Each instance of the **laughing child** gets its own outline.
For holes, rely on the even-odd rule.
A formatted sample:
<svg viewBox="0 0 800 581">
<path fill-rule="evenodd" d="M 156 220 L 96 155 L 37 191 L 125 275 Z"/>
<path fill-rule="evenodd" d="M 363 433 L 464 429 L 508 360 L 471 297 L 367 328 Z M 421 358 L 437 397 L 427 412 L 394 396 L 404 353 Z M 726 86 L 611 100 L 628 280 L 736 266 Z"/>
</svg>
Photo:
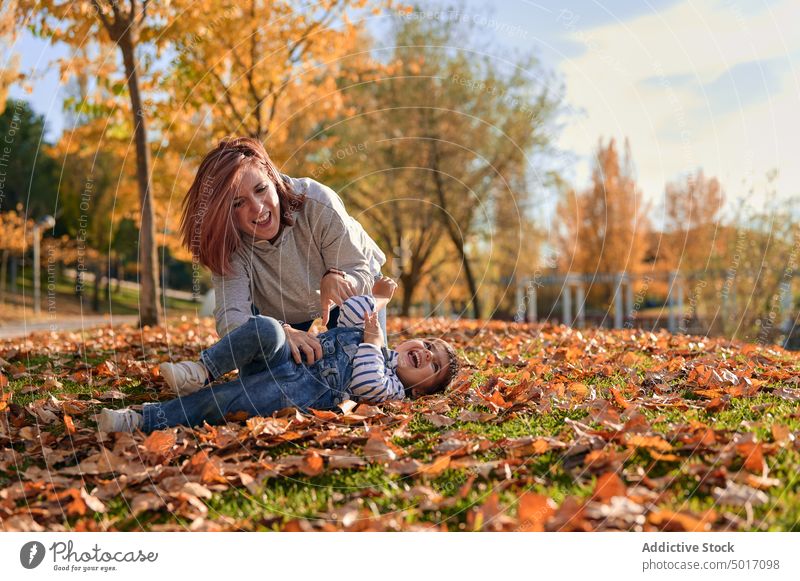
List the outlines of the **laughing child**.
<svg viewBox="0 0 800 581">
<path fill-rule="evenodd" d="M 409 397 L 414 398 L 443 391 L 453 379 L 458 369 L 458 361 L 453 347 L 441 339 L 413 340 L 402 342 L 394 351 L 385 348 L 377 314 L 392 298 L 396 285 L 390 278 L 382 277 L 373 285 L 373 294 L 350 297 L 342 306 L 338 327 L 318 335 L 323 355 L 312 365 L 294 363 L 282 323 L 271 317 L 256 316 L 201 353 L 200 360 L 161 364 L 160 369 L 165 380 L 181 397 L 165 402 L 145 404 L 141 412 L 130 409 L 102 409 L 98 419 L 98 429 L 104 432 L 141 430 L 147 432 L 183 424 L 191 426 L 223 423 L 228 416 L 241 414 L 268 416 L 278 410 L 289 407 L 301 409 L 332 409 L 346 399 L 369 403 L 377 403 Z M 256 365 L 264 369 L 219 385 L 205 386 L 226 373 L 246 365 Z"/>
</svg>

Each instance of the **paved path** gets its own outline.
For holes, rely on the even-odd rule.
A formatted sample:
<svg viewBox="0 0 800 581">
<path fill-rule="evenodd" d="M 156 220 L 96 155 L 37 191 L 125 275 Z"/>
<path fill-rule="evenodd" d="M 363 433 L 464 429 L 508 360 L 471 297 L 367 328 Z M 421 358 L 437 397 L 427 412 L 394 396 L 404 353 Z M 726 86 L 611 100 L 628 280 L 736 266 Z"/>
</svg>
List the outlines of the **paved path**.
<svg viewBox="0 0 800 581">
<path fill-rule="evenodd" d="M 16 322 L 9 324 L 0 324 L 0 339 L 23 337 L 33 332 L 64 331 L 77 331 L 111 324 L 112 320 L 109 316 L 95 315 L 71 318 L 59 318 L 51 321 L 45 320 L 33 321 L 25 323 L 21 322 Z M 114 315 L 113 320 L 114 325 L 126 323 L 135 324 L 139 318 L 135 315 Z"/>
</svg>

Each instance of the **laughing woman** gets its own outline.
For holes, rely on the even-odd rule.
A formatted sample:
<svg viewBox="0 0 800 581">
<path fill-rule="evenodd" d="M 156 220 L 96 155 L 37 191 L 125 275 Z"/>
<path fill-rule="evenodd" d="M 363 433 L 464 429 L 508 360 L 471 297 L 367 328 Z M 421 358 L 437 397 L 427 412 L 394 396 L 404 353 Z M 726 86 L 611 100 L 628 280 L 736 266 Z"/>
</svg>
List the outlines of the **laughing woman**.
<svg viewBox="0 0 800 581">
<path fill-rule="evenodd" d="M 181 226 L 182 240 L 198 262 L 211 270 L 216 303 L 215 313 L 216 327 L 221 338 L 246 323 L 255 327 L 254 337 L 258 337 L 259 320 L 269 316 L 283 322 L 283 329 L 296 363 L 304 358 L 310 363 L 322 357 L 321 346 L 315 337 L 307 332 L 315 318 L 320 316 L 329 329 L 336 325 L 338 306 L 351 296 L 368 294 L 385 261 L 385 256 L 356 220 L 348 215 L 341 200 L 333 190 L 309 178 L 291 178 L 280 173 L 259 141 L 239 136 L 224 140 L 205 156 L 184 202 Z M 163 364 L 161 370 L 166 381 L 183 396 L 213 379 L 201 365 L 193 367 L 182 364 Z M 261 371 L 243 366 L 238 369 L 241 376 Z"/>
</svg>

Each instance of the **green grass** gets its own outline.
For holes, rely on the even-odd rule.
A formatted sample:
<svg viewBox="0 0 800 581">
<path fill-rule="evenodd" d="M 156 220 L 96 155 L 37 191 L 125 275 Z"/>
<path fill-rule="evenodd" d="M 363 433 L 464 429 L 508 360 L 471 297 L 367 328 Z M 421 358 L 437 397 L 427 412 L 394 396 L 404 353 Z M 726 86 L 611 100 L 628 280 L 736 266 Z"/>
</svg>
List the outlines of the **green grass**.
<svg viewBox="0 0 800 581">
<path fill-rule="evenodd" d="M 482 444 L 481 451 L 470 454 L 478 462 L 512 459 L 507 473 L 502 466 L 494 472 L 451 467 L 436 475 L 399 476 L 378 462 L 355 469 L 327 469 L 317 477 L 298 475 L 267 478 L 254 493 L 243 487 L 216 492 L 206 503 L 210 519 L 225 518 L 248 530 L 279 530 L 295 519 L 306 519 L 316 526 L 327 520 L 340 529 L 343 516 L 355 510 L 361 515 L 389 515 L 401 525 L 442 525 L 453 531 L 468 529 L 477 509 L 495 492 L 502 507 L 514 516 L 519 496 L 528 491 L 545 495 L 560 505 L 567 497 L 590 498 L 595 489 L 597 476 L 610 468 L 588 469 L 578 454 L 566 462 L 563 448 L 553 449 L 540 454 L 513 459 L 501 441 L 529 436 L 553 438 L 570 443 L 578 437 L 566 420 L 577 420 L 597 430 L 614 432 L 612 427 L 595 423 L 586 408 L 591 402 L 557 398 L 545 393 L 542 403 L 552 405 L 539 413 L 534 405 L 527 409 L 497 410 L 486 405 L 474 393 L 465 405 L 459 394 L 439 412 L 454 420 L 451 425 L 438 427 L 425 418 L 426 413 L 412 412 L 402 437 L 396 437 L 393 443 L 405 450 L 405 455 L 426 465 L 441 455 L 435 449 L 447 436 Z M 671 510 L 688 510 L 699 514 L 709 509 L 739 518 L 741 530 L 800 530 L 800 485 L 797 480 L 800 452 L 792 442 L 765 456 L 770 477 L 779 479 L 781 484 L 767 491 L 769 503 L 755 507 L 750 515 L 744 507 L 720 506 L 712 496 L 712 486 L 700 479 L 704 471 L 724 468 L 723 478 L 739 479 L 743 460 L 735 456 L 722 461 L 718 456 L 725 444 L 719 442 L 714 452 L 676 452 L 681 460 L 657 460 L 645 449 L 636 449 L 623 463 L 621 472 L 631 487 L 635 475 L 669 479 L 667 499 L 658 505 Z M 689 409 L 637 408 L 650 424 L 649 432 L 676 444 L 675 434 L 687 433 L 691 422 L 701 422 L 723 434 L 727 443 L 736 435 L 752 434 L 759 442 L 772 443 L 772 425 L 786 425 L 792 433 L 800 431 L 800 418 L 796 404 L 772 395 L 768 386 L 754 397 L 731 399 L 727 408 L 711 414 L 701 406 L 706 401 L 676 379 L 671 383 L 686 399 Z M 633 372 L 616 370 L 609 375 L 589 375 L 575 366 L 563 366 L 557 373 L 546 371 L 543 381 L 580 381 L 591 387 L 598 397 L 611 401 L 610 388 L 623 389 L 640 379 L 659 360 L 641 350 Z M 132 517 L 128 504 L 122 497 L 108 500 L 106 514 L 92 516 L 120 530 L 149 530 L 161 524 L 188 529 L 190 521 L 163 508 Z M 26 385 L 41 385 L 51 359 L 43 355 L 24 359 L 31 372 L 31 378 L 10 379 L 8 389 L 15 392 L 12 402 L 23 406 L 48 394 L 43 391 L 21 394 Z M 254 450 L 265 462 L 303 453 L 307 448 L 320 446 L 312 438 Z M 99 407 L 119 407 L 139 402 L 154 392 L 135 379 L 114 387 L 126 394 L 126 401 L 104 401 Z M 471 373 L 470 386 L 483 389 L 495 374 L 514 379 L 523 372 L 518 367 L 497 365 Z M 61 354 L 65 367 L 82 360 L 93 366 L 116 354 L 94 350 L 84 359 L 81 354 Z M 70 393 L 88 400 L 98 388 L 61 378 L 63 386 L 55 395 Z M 494 414 L 483 422 L 459 420 L 464 411 Z M 19 479 L 15 470 L 0 471 L 0 488 Z M 607 450 L 625 451 L 623 437 L 607 443 Z M 44 428 L 55 435 L 63 434 L 63 425 L 59 421 Z M 355 455 L 363 455 L 362 447 L 350 444 L 348 450 Z M 469 351 L 473 360 L 489 351 L 478 349 Z M 79 418 L 86 425 L 92 425 L 90 412 Z M 26 456 L 18 470 L 22 472 L 32 463 Z M 515 353 L 494 352 L 499 360 Z M 624 422 L 629 418 L 612 402 Z M 24 441 L 14 447 L 24 455 Z M 74 525 L 78 519 L 69 518 L 65 524 Z M 70 459 L 63 464 L 75 464 L 79 459 Z"/>
<path fill-rule="evenodd" d="M 104 292 L 105 286 L 101 283 L 100 294 L 100 312 L 121 315 L 139 315 L 138 294 L 135 290 L 123 287 L 116 291 L 112 283 L 110 297 L 111 302 L 109 306 L 108 297 Z M 195 312 L 199 309 L 200 303 L 167 296 L 165 306 L 168 313 L 181 312 Z M 78 300 L 75 291 L 75 282 L 64 277 L 59 277 L 52 287 L 56 294 L 56 305 L 60 296 L 72 300 Z M 82 300 L 85 309 L 91 308 L 94 293 L 93 276 L 88 274 L 83 287 Z M 26 272 L 26 276 L 17 278 L 20 289 L 27 296 L 31 296 L 33 291 L 33 280 Z M 44 278 L 42 282 L 43 288 L 42 292 L 44 304 L 46 303 L 47 284 Z"/>
</svg>

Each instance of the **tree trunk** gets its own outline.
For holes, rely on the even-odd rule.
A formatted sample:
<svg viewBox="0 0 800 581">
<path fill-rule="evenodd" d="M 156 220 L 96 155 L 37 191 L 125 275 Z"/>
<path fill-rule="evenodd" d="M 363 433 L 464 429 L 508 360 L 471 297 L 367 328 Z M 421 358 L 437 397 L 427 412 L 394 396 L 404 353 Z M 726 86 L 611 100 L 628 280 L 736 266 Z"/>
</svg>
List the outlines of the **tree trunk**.
<svg viewBox="0 0 800 581">
<path fill-rule="evenodd" d="M 400 278 L 402 285 L 402 291 L 401 316 L 406 317 L 410 316 L 410 311 L 413 294 L 416 285 L 411 282 L 408 274 L 403 274 Z"/>
<path fill-rule="evenodd" d="M 437 144 L 435 138 L 431 143 L 431 164 L 432 174 L 443 220 L 451 241 L 456 247 L 463 265 L 470 295 L 469 301 L 473 310 L 473 318 L 480 319 L 482 310 L 476 281 L 466 254 L 462 231 L 458 229 L 447 210 L 447 202 L 444 190 L 445 188 L 439 168 L 439 157 Z"/>
<path fill-rule="evenodd" d="M 104 278 L 105 283 L 103 291 L 103 299 L 106 303 L 108 308 L 107 307 L 108 312 L 111 312 L 111 296 L 110 292 L 111 278 L 111 274 L 110 270 Z"/>
<path fill-rule="evenodd" d="M 120 36 L 118 43 L 122 53 L 131 101 L 135 136 L 137 177 L 141 207 L 141 223 L 138 248 L 139 270 L 139 290 L 140 326 L 160 324 L 162 319 L 158 273 L 158 266 L 150 168 L 150 155 L 147 137 L 145 112 L 142 105 L 131 31 L 128 30 Z"/>
<path fill-rule="evenodd" d="M 2 257 L 0 265 L 0 299 L 5 303 L 6 285 L 7 269 L 9 252 L 6 248 L 2 252 Z"/>
<path fill-rule="evenodd" d="M 460 239 L 455 239 L 455 241 L 451 235 L 451 239 L 455 244 L 459 251 L 460 257 L 464 268 L 464 272 L 467 282 L 470 295 L 470 301 L 473 311 L 473 316 L 476 320 L 481 318 L 481 304 L 478 292 L 477 282 L 468 259 L 465 253 L 463 244 Z"/>
<path fill-rule="evenodd" d="M 100 313 L 100 286 L 102 278 L 102 274 L 101 269 L 99 264 L 95 264 L 93 269 L 94 279 L 92 302 L 92 308 L 95 313 Z"/>
<path fill-rule="evenodd" d="M 121 259 L 117 258 L 116 263 L 116 281 L 114 293 L 119 294 L 121 291 L 121 284 L 124 279 L 124 270 L 123 263 Z"/>
<path fill-rule="evenodd" d="M 17 269 L 18 265 L 17 256 L 11 255 L 9 259 L 9 288 L 12 293 L 17 291 Z"/>
</svg>

